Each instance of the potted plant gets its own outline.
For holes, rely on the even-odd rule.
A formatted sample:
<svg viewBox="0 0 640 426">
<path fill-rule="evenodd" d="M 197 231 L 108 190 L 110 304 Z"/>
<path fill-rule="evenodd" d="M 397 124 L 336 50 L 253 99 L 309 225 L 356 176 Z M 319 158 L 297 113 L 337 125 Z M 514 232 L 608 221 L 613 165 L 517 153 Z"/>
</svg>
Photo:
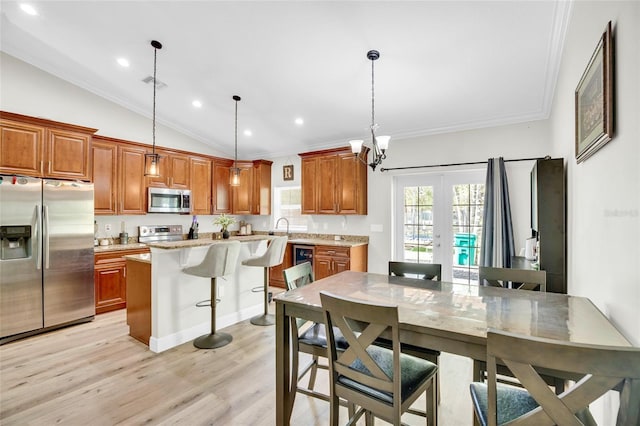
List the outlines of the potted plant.
<svg viewBox="0 0 640 426">
<path fill-rule="evenodd" d="M 228 226 L 233 224 L 236 222 L 234 218 L 223 214 L 222 215 L 216 218 L 213 222 L 214 224 L 222 226 L 221 227 L 221 228 L 223 239 L 228 239 L 229 237 Z"/>
</svg>

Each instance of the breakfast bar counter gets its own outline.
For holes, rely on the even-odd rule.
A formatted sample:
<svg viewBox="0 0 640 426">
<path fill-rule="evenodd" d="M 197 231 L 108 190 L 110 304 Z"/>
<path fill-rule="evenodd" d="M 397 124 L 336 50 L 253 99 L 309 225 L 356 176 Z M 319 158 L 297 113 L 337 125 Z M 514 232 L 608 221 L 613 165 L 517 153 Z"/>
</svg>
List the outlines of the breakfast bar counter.
<svg viewBox="0 0 640 426">
<path fill-rule="evenodd" d="M 228 240 L 198 239 L 147 243 L 151 250 L 151 256 L 125 256 L 127 264 L 127 320 L 131 336 L 148 345 L 152 352 L 161 352 L 191 340 L 210 331 L 210 308 L 197 308 L 196 303 L 210 299 L 210 279 L 185 274 L 182 269 L 201 263 L 211 245 L 223 243 Z M 240 256 L 234 273 L 218 279 L 218 291 L 217 320 L 218 328 L 223 328 L 261 313 L 263 308 L 263 293 L 251 290 L 263 286 L 263 272 L 261 268 L 243 266 L 241 262 L 250 257 L 264 253 L 271 236 L 265 235 L 230 237 L 241 242 Z"/>
</svg>

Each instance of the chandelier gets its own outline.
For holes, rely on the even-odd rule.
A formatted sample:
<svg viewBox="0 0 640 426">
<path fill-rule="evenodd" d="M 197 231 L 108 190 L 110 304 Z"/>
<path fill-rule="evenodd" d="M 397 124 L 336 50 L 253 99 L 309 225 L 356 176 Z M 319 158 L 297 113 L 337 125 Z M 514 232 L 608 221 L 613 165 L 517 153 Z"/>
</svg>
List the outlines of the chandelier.
<svg viewBox="0 0 640 426">
<path fill-rule="evenodd" d="M 376 136 L 376 132 L 379 126 L 375 123 L 375 108 L 374 75 L 374 63 L 380 56 L 379 50 L 371 50 L 367 52 L 367 57 L 371 62 L 371 123 L 370 128 L 372 144 L 373 145 L 372 152 L 373 157 L 369 166 L 375 171 L 376 167 L 381 164 L 386 157 L 386 151 L 388 147 L 390 139 L 390 136 Z M 350 140 L 349 142 L 351 146 L 352 152 L 360 158 L 359 154 L 361 153 L 364 140 Z"/>
</svg>

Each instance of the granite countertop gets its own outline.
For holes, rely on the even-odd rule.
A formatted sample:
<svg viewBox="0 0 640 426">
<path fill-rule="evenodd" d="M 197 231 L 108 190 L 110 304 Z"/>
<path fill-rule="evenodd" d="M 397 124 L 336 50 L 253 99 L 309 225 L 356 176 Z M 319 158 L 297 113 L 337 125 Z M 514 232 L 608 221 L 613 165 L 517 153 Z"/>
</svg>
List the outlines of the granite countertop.
<svg viewBox="0 0 640 426">
<path fill-rule="evenodd" d="M 251 235 L 247 236 L 231 236 L 228 240 L 220 239 L 197 239 L 193 240 L 171 241 L 149 243 L 145 244 L 149 247 L 163 249 L 173 249 L 188 248 L 204 246 L 209 246 L 207 245 L 222 243 L 226 241 L 236 241 L 245 242 L 267 240 L 274 238 L 274 236 L 264 235 Z"/>
<path fill-rule="evenodd" d="M 135 250 L 143 249 L 147 247 L 147 245 L 142 243 L 131 243 L 127 244 L 115 244 L 104 246 L 94 246 L 94 253 L 101 253 L 114 251 Z"/>
</svg>

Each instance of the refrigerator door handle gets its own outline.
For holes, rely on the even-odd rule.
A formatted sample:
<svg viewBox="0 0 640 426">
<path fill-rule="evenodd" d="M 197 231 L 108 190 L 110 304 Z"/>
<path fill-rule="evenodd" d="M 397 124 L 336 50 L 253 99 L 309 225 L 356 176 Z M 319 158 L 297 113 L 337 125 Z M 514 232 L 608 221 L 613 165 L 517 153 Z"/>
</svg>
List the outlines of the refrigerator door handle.
<svg viewBox="0 0 640 426">
<path fill-rule="evenodd" d="M 40 242 L 39 234 L 41 225 L 42 224 L 41 219 L 40 212 L 41 206 L 36 204 L 35 209 L 35 221 L 33 241 L 33 245 L 37 252 L 36 263 L 36 267 L 39 271 L 42 266 L 42 248 Z"/>
<path fill-rule="evenodd" d="M 45 268 L 49 270 L 49 247 L 50 249 L 49 238 L 50 229 L 49 222 L 49 210 L 47 205 L 43 205 L 43 213 L 44 225 L 43 229 L 44 241 L 44 246 Z"/>
</svg>

